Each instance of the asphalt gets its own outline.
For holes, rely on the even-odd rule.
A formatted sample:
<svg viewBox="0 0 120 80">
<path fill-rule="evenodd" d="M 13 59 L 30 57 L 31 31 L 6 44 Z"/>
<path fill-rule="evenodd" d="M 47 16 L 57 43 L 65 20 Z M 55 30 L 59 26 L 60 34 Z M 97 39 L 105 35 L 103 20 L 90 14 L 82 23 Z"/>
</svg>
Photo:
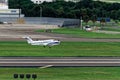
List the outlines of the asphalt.
<svg viewBox="0 0 120 80">
<path fill-rule="evenodd" d="M 50 66 L 57 67 L 75 67 L 90 66 L 88 67 L 95 66 L 107 66 L 105 67 L 112 66 L 120 66 L 120 57 L 0 57 L 0 67 L 42 67 L 42 68 L 47 66 L 48 67 L 52 67 Z M 34 30 L 43 29 L 59 28 L 55 26 L 54 27 L 41 25 L 20 25 L 16 24 L 14 25 L 0 25 L 0 41 L 20 41 L 25 39 L 21 38 L 25 36 L 28 36 L 32 37 L 34 39 L 47 39 L 51 38 L 58 39 L 62 41 L 73 41 L 90 42 L 120 42 L 120 39 L 101 39 L 85 38 L 76 38 L 71 36 L 60 34 L 44 33 L 40 33 L 34 32 Z"/>
<path fill-rule="evenodd" d="M 102 38 L 104 39 L 92 38 L 82 38 L 84 37 L 79 38 L 71 36 L 72 35 L 57 34 L 50 33 L 44 32 L 43 33 L 35 32 L 35 30 L 46 29 L 55 29 L 59 28 L 59 27 L 51 25 L 38 25 L 22 24 L 14 24 L 10 25 L 6 24 L 4 25 L 0 25 L 0 41 L 26 41 L 21 37 L 28 36 L 29 36 L 34 39 L 57 39 L 61 41 L 72 41 L 87 42 L 120 42 L 120 38 L 116 39 L 106 39 Z"/>
<path fill-rule="evenodd" d="M 44 67 L 48 66 L 52 67 L 50 66 L 57 67 L 80 67 L 85 66 L 89 67 L 96 66 L 94 67 L 102 66 L 109 67 L 109 66 L 111 67 L 120 66 L 120 57 L 0 57 L 0 67 Z"/>
</svg>

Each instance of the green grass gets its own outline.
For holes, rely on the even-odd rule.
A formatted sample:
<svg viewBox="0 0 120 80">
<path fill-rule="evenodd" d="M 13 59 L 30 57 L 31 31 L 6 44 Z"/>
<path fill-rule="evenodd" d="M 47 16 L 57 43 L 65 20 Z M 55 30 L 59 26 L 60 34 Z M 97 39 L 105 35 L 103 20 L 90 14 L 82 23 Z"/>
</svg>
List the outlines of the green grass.
<svg viewBox="0 0 120 80">
<path fill-rule="evenodd" d="M 38 77 L 36 80 L 120 80 L 120 67 L 84 67 L 70 68 L 66 68 L 62 67 L 64 68 L 48 68 L 44 69 L 36 68 L 13 68 L 15 69 L 11 68 L 0 68 L 0 79 L 3 80 L 16 80 L 14 79 L 13 78 L 13 74 L 17 73 L 20 74 L 29 74 L 27 73 L 31 74 L 36 73 Z M 22 79 L 15 79 L 17 80 L 21 80 Z M 24 79 L 22 80 L 27 80 L 28 79 Z M 32 80 L 34 79 L 29 79 Z"/>
<path fill-rule="evenodd" d="M 28 42 L 0 42 L 0 56 L 120 56 L 120 43 L 118 42 L 106 42 L 108 43 L 104 42 L 62 42 L 60 45 L 52 47 L 52 48 L 45 47 L 47 48 L 45 48 L 41 46 L 33 46 L 26 43 Z"/>
<path fill-rule="evenodd" d="M 100 33 L 92 32 L 88 32 L 84 30 L 81 30 L 77 28 L 62 28 L 58 29 L 53 29 L 52 32 L 55 33 L 61 34 L 65 34 L 75 37 L 79 37 L 92 38 L 120 38 L 120 34 L 110 34 Z M 43 30 L 39 30 L 38 32 L 43 32 Z"/>
<path fill-rule="evenodd" d="M 110 27 L 106 27 L 104 28 L 103 29 L 103 30 L 110 31 L 115 31 L 120 32 L 120 28 L 116 28 Z"/>
</svg>

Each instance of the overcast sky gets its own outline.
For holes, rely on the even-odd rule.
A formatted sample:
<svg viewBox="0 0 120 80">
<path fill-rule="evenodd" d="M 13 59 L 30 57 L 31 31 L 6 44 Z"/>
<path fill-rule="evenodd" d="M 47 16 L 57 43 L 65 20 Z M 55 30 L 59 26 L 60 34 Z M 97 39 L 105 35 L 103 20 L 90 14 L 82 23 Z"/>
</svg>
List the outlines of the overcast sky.
<svg viewBox="0 0 120 80">
<path fill-rule="evenodd" d="M 47 1 L 52 1 L 50 0 L 45 0 Z M 40 0 L 43 1 L 44 1 L 44 0 Z"/>
</svg>

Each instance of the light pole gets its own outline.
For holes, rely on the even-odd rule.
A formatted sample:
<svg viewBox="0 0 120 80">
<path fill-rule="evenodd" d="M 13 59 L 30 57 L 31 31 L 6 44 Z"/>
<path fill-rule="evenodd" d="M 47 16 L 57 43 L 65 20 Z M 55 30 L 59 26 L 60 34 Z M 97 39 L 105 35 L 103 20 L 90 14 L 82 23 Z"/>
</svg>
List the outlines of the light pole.
<svg viewBox="0 0 120 80">
<path fill-rule="evenodd" d="M 80 25 L 81 29 L 83 29 L 82 24 L 83 20 L 82 19 L 82 15 L 80 18 Z"/>
<path fill-rule="evenodd" d="M 39 16 L 40 14 L 40 21 L 42 21 L 41 17 L 42 19 L 42 8 L 40 4 L 41 4 L 41 1 L 39 0 L 38 4 L 40 9 L 39 12 L 40 10 Z M 41 24 L 41 23 L 40 22 L 40 24 Z"/>
<path fill-rule="evenodd" d="M 20 5 L 20 0 L 18 1 L 19 7 L 19 20 L 20 18 L 20 12 L 21 14 Z"/>
<path fill-rule="evenodd" d="M 42 7 L 40 5 L 40 16 L 42 19 Z"/>
</svg>

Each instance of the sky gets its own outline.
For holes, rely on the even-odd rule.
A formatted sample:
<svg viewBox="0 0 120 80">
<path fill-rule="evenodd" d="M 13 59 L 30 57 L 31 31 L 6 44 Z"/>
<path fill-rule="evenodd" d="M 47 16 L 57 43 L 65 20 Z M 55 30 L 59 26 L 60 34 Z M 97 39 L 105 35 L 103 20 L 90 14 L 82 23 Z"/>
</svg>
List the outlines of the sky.
<svg viewBox="0 0 120 80">
<path fill-rule="evenodd" d="M 50 0 L 45 0 L 47 1 L 52 1 Z M 44 1 L 44 0 L 40 0 L 43 1 Z"/>
<path fill-rule="evenodd" d="M 53 1 L 51 0 L 39 0 L 43 2 L 44 1 Z M 31 0 L 33 1 L 35 0 Z"/>
</svg>

